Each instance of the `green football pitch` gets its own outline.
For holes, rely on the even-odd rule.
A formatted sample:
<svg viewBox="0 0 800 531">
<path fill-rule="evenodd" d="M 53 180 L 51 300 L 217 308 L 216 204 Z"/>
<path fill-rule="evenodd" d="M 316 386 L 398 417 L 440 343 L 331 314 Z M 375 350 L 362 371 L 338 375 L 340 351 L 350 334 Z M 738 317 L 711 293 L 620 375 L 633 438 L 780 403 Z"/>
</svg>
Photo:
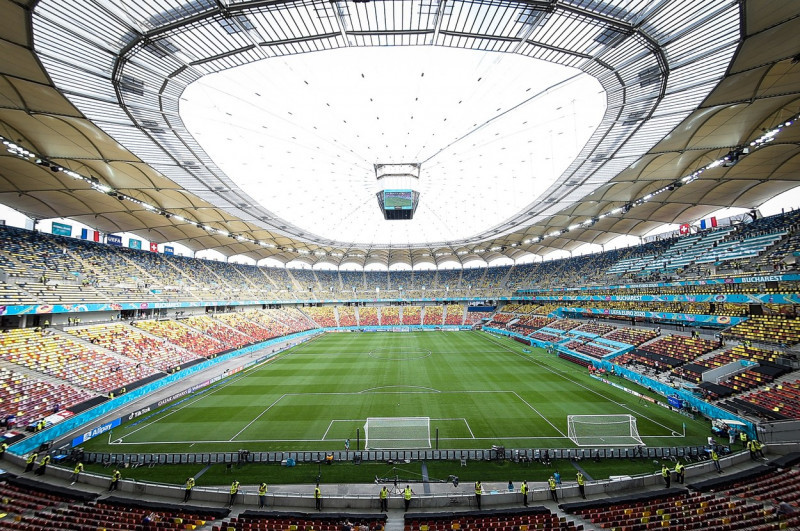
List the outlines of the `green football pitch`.
<svg viewBox="0 0 800 531">
<path fill-rule="evenodd" d="M 111 433 L 84 443 L 84 450 L 124 453 L 251 451 L 343 450 L 347 438 L 351 449 L 364 448 L 364 427 L 367 417 L 429 417 L 431 447 L 442 449 L 489 448 L 493 445 L 522 448 L 576 447 L 568 436 L 567 415 L 631 414 L 635 417 L 642 440 L 647 446 L 677 446 L 704 443 L 709 431 L 709 422 L 688 418 L 591 378 L 585 369 L 534 348 L 528 354 L 520 343 L 481 332 L 415 332 L 397 333 L 329 333 L 294 347 L 266 363 L 230 377 L 207 389 L 115 428 Z M 633 384 L 619 380 L 624 386 L 646 392 Z"/>
</svg>

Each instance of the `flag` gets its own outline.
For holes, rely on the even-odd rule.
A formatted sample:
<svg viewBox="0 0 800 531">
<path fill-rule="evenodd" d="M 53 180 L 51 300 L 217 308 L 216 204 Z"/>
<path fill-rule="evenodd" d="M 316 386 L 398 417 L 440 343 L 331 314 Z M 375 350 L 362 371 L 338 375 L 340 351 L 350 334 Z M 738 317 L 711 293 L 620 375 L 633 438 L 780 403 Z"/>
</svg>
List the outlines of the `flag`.
<svg viewBox="0 0 800 531">
<path fill-rule="evenodd" d="M 682 235 L 688 235 L 690 232 L 690 225 L 687 223 L 685 223 L 680 225 L 679 230 L 679 234 Z"/>
<path fill-rule="evenodd" d="M 94 231 L 93 232 L 93 241 L 96 242 L 100 242 L 100 232 L 96 230 Z"/>
<path fill-rule="evenodd" d="M 158 252 L 158 244 L 155 242 L 150 242 L 150 251 L 153 252 Z"/>
<path fill-rule="evenodd" d="M 704 219 L 700 221 L 700 226 L 702 230 L 708 229 L 709 228 L 713 228 L 717 227 L 717 221 L 716 217 L 712 217 L 708 219 Z"/>
</svg>

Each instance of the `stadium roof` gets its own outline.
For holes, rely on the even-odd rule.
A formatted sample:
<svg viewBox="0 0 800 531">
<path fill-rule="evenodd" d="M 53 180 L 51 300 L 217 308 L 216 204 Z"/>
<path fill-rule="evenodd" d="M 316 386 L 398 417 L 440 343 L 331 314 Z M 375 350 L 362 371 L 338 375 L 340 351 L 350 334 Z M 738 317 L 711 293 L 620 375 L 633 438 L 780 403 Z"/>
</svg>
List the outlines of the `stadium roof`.
<svg viewBox="0 0 800 531">
<path fill-rule="evenodd" d="M 641 235 L 664 223 L 693 221 L 725 206 L 753 208 L 800 183 L 800 128 L 790 127 L 754 147 L 749 144 L 798 114 L 800 90 L 800 6 L 797 2 L 664 0 L 484 1 L 428 0 L 349 2 L 196 0 L 168 1 L 47 0 L 23 2 L 1 0 L 0 135 L 18 146 L 0 154 L 0 201 L 37 218 L 70 217 L 106 232 L 133 232 L 151 240 L 287 262 L 291 260 L 394 264 L 512 257 L 609 241 L 619 235 Z M 420 217 L 404 227 L 402 236 L 382 233 L 364 216 L 377 215 L 375 164 L 419 163 Z M 557 129 L 591 131 L 568 141 L 576 158 L 549 175 L 542 171 L 542 152 L 554 159 L 563 154 L 546 145 Z M 605 106 L 599 119 L 578 122 L 589 115 L 569 87 L 601 87 Z M 213 125 L 230 122 L 231 128 L 200 129 L 188 108 L 212 89 L 211 106 L 199 107 Z M 379 132 L 413 136 L 412 148 L 379 148 Z M 246 99 L 258 91 L 240 80 L 260 80 L 265 89 L 275 88 L 280 76 L 283 92 Z M 229 142 L 226 151 L 203 137 L 216 135 Z M 239 173 L 245 159 L 260 180 Z M 695 173 L 728 154 L 730 162 Z M 365 122 L 393 117 L 393 127 Z M 216 84 L 220 78 L 239 75 L 239 82 Z M 419 91 L 413 104 L 406 96 L 409 87 Z M 370 228 L 345 233 L 344 226 Z M 371 97 L 377 108 L 363 112 Z M 328 171 L 337 158 L 342 170 Z"/>
</svg>

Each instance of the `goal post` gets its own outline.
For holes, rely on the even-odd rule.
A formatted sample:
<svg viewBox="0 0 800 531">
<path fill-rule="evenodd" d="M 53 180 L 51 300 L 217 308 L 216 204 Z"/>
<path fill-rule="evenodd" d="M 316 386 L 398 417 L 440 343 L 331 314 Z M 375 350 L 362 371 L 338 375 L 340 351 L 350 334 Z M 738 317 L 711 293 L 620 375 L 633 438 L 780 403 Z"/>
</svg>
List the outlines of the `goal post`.
<svg viewBox="0 0 800 531">
<path fill-rule="evenodd" d="M 366 419 L 364 427 L 365 441 L 365 450 L 385 449 L 389 450 L 398 449 L 420 449 L 431 448 L 430 429 L 430 417 L 371 417 Z"/>
<path fill-rule="evenodd" d="M 636 417 L 629 414 L 617 414 L 613 415 L 568 415 L 567 421 L 568 425 L 568 437 L 578 446 L 621 446 L 640 445 L 644 444 L 638 432 Z"/>
</svg>

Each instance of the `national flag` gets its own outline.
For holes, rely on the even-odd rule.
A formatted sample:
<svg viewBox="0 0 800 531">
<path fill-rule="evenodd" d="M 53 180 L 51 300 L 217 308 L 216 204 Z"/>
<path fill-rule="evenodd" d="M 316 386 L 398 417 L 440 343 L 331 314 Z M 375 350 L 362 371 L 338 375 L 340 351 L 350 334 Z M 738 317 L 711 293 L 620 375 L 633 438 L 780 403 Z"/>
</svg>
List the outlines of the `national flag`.
<svg viewBox="0 0 800 531">
<path fill-rule="evenodd" d="M 700 228 L 703 230 L 710 228 L 714 228 L 717 227 L 717 221 L 716 217 L 712 217 L 708 219 L 702 219 L 700 222 Z"/>
<path fill-rule="evenodd" d="M 158 244 L 155 242 L 150 242 L 150 251 L 153 252 L 157 253 L 158 251 Z"/>
<path fill-rule="evenodd" d="M 679 234 L 682 235 L 688 235 L 690 232 L 690 225 L 687 223 L 685 223 L 680 225 L 679 230 Z"/>
</svg>

